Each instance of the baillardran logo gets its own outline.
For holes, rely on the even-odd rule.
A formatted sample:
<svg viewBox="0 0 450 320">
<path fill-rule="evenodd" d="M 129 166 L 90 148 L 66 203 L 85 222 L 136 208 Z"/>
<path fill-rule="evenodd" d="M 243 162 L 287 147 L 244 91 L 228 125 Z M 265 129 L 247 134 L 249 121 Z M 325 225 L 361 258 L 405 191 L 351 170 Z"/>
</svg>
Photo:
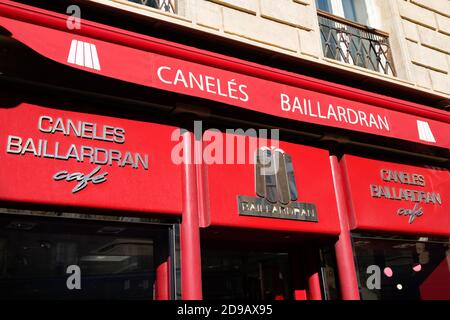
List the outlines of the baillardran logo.
<svg viewBox="0 0 450 320">
<path fill-rule="evenodd" d="M 255 186 L 257 197 L 245 196 L 238 196 L 239 215 L 252 216 L 305 221 L 314 222 L 318 222 L 317 212 L 315 204 L 298 202 L 298 192 L 291 156 L 287 154 L 282 150 L 277 148 L 272 148 L 264 147 L 257 150 L 255 154 L 256 159 L 255 164 Z"/>
</svg>

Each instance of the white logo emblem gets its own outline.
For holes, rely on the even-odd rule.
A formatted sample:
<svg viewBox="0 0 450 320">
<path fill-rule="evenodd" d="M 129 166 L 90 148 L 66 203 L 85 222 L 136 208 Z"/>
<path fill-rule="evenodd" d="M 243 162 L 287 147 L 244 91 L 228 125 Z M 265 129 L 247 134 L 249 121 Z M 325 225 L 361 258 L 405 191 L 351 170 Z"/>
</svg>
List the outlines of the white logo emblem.
<svg viewBox="0 0 450 320">
<path fill-rule="evenodd" d="M 436 143 L 435 137 L 434 136 L 432 132 L 428 122 L 417 120 L 417 124 L 419 135 L 420 140 L 428 142 Z"/>
<path fill-rule="evenodd" d="M 72 40 L 68 57 L 67 62 L 71 64 L 74 64 L 97 70 L 101 70 L 98 56 L 96 46 L 93 44 L 76 40 Z"/>
</svg>

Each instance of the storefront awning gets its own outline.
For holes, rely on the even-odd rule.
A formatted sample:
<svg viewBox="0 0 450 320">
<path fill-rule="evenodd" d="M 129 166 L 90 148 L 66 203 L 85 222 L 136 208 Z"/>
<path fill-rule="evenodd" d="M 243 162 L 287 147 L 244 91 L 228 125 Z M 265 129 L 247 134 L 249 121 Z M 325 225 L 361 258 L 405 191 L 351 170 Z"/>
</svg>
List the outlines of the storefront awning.
<svg viewBox="0 0 450 320">
<path fill-rule="evenodd" d="M 87 21 L 82 22 L 81 29 L 68 30 L 66 16 L 7 1 L 0 1 L 0 27 L 8 32 L 15 39 L 41 55 L 56 62 L 91 73 L 140 85 L 215 101 L 228 105 L 288 119 L 370 134 L 450 149 L 450 113 L 444 111 L 343 86 L 215 54 Z"/>
</svg>

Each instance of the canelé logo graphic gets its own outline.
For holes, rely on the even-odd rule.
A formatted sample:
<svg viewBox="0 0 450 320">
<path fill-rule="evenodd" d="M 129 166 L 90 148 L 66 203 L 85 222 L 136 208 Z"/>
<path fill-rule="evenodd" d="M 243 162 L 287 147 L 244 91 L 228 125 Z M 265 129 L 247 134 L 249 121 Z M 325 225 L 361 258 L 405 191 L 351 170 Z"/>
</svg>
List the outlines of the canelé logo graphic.
<svg viewBox="0 0 450 320">
<path fill-rule="evenodd" d="M 279 148 L 272 150 L 266 146 L 256 151 L 255 170 L 255 188 L 256 193 L 259 197 L 264 198 L 271 203 L 275 203 L 279 202 L 285 205 L 292 201 L 296 201 L 298 197 L 297 187 L 291 157 Z"/>
<path fill-rule="evenodd" d="M 88 68 L 97 70 L 101 70 L 100 63 L 98 55 L 96 46 L 93 44 L 77 40 L 72 40 L 67 60 L 68 63 L 74 64 Z"/>
<path fill-rule="evenodd" d="M 417 120 L 417 126 L 419 135 L 419 139 L 423 141 L 429 142 L 436 143 L 435 137 L 434 136 L 431 130 L 429 123 L 424 121 Z"/>
<path fill-rule="evenodd" d="M 318 222 L 317 212 L 315 204 L 295 202 L 298 198 L 298 191 L 295 177 L 293 164 L 291 156 L 287 154 L 282 150 L 278 148 L 274 148 L 262 147 L 255 152 L 255 192 L 258 197 L 238 196 L 239 215 L 297 220 L 314 222 Z"/>
</svg>

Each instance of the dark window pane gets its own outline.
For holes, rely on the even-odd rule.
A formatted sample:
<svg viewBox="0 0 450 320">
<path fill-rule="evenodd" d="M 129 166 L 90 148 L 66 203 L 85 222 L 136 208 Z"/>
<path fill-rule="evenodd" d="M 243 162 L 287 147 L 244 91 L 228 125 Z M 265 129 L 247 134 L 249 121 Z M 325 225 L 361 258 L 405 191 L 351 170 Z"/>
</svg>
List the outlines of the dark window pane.
<svg viewBox="0 0 450 320">
<path fill-rule="evenodd" d="M 343 10 L 344 8 L 344 14 L 345 18 L 350 20 L 357 21 L 357 17 L 353 0 L 342 0 Z"/>
<path fill-rule="evenodd" d="M 289 256 L 287 253 L 265 252 L 232 252 L 213 250 L 202 250 L 203 295 L 205 299 L 240 299 L 261 300 L 292 299 L 290 284 L 289 265 Z"/>
<path fill-rule="evenodd" d="M 407 299 L 418 300 L 441 299 L 446 300 L 450 299 L 450 271 L 449 242 L 444 242 L 396 240 L 364 238 L 354 237 L 355 256 L 360 288 L 361 298 L 366 300 L 395 299 Z"/>
<path fill-rule="evenodd" d="M 326 300 L 338 300 L 339 296 L 338 284 L 336 270 L 336 262 L 334 252 L 331 246 L 324 246 L 320 251 L 321 262 L 322 282 L 324 297 L 322 297 Z"/>
<path fill-rule="evenodd" d="M 0 219 L 0 299 L 12 298 L 17 299 L 137 299 L 154 299 L 155 268 L 167 260 L 169 253 L 168 236 L 169 228 L 155 225 L 141 226 L 132 224 L 91 221 L 80 222 L 65 219 L 31 218 L 4 214 Z M 81 290 L 68 288 L 67 280 L 75 271 L 67 272 L 70 265 L 79 268 Z"/>
<path fill-rule="evenodd" d="M 331 7 L 330 0 L 316 0 L 316 4 L 317 8 L 328 12 L 331 12 Z"/>
</svg>

